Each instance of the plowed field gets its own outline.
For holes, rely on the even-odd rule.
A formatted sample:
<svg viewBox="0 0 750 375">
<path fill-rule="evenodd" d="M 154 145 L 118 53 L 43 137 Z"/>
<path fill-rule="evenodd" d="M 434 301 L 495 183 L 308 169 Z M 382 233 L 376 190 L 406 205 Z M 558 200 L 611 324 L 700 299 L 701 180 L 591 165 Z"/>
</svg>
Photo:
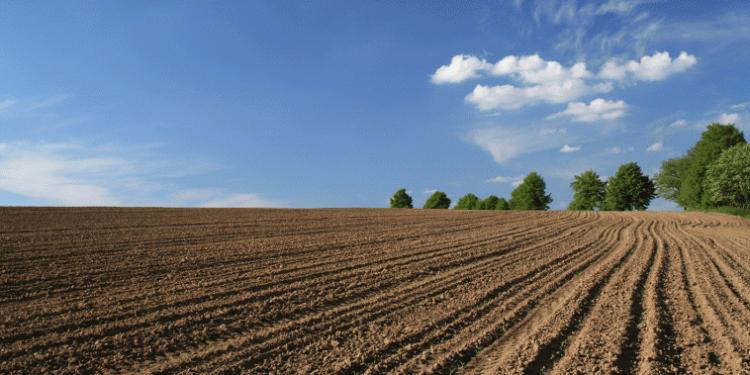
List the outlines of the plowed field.
<svg viewBox="0 0 750 375">
<path fill-rule="evenodd" d="M 0 373 L 148 372 L 153 373 L 416 373 L 641 373 L 750 373 L 750 221 L 716 214 L 680 213 L 510 212 L 349 209 L 332 210 L 0 208 Z"/>
</svg>

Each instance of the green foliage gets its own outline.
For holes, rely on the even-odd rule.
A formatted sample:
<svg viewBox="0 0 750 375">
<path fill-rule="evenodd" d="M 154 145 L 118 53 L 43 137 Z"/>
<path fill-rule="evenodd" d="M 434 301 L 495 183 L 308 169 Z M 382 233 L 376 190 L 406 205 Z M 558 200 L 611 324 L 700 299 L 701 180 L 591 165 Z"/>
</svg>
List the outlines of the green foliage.
<svg viewBox="0 0 750 375">
<path fill-rule="evenodd" d="M 496 206 L 499 202 L 499 198 L 495 195 L 491 195 L 479 202 L 479 209 L 482 210 L 495 210 Z"/>
<path fill-rule="evenodd" d="M 697 208 L 710 206 L 708 195 L 704 196 L 703 192 L 705 175 L 710 164 L 718 158 L 724 150 L 728 149 L 737 144 L 746 143 L 743 134 L 733 125 L 712 124 L 702 133 L 700 141 L 687 153 L 687 165 L 684 170 L 684 175 L 681 175 L 681 182 L 679 190 L 677 194 L 677 202 L 682 206 L 688 208 Z"/>
<path fill-rule="evenodd" d="M 679 193 L 683 176 L 689 164 L 689 159 L 685 157 L 665 160 L 662 164 L 661 168 L 654 178 L 657 194 L 661 197 L 668 200 L 678 201 Z"/>
<path fill-rule="evenodd" d="M 428 198 L 423 207 L 425 209 L 447 209 L 450 207 L 451 201 L 444 192 L 436 191 Z"/>
<path fill-rule="evenodd" d="M 653 183 L 648 176 L 644 175 L 637 163 L 632 162 L 621 165 L 615 175 L 608 180 L 603 209 L 608 210 L 622 211 L 629 210 L 645 210 L 655 196 L 655 188 Z"/>
<path fill-rule="evenodd" d="M 599 175 L 593 171 L 589 170 L 575 177 L 573 182 L 570 185 L 574 192 L 574 196 L 568 208 L 570 210 L 590 210 L 601 209 L 605 196 L 606 188 L 606 184 L 601 180 Z"/>
<path fill-rule="evenodd" d="M 724 151 L 717 160 L 712 163 L 707 169 L 704 187 L 704 200 L 710 207 L 725 206 L 747 209 L 750 209 L 750 145 L 746 144 L 737 144 L 731 148 Z"/>
<path fill-rule="evenodd" d="M 454 209 L 461 210 L 474 210 L 480 208 L 480 201 L 478 197 L 471 193 L 469 193 L 459 199 Z"/>
<path fill-rule="evenodd" d="M 406 189 L 401 188 L 390 198 L 390 208 L 413 208 L 412 203 L 412 197 L 407 194 Z"/>
<path fill-rule="evenodd" d="M 515 210 L 545 210 L 549 209 L 549 205 L 553 200 L 549 194 L 546 194 L 546 184 L 542 177 L 535 172 L 531 172 L 515 190 L 511 193 L 510 207 Z"/>
<path fill-rule="evenodd" d="M 495 206 L 495 210 L 510 210 L 510 206 L 507 200 L 503 198 L 499 198 L 498 201 Z"/>
</svg>

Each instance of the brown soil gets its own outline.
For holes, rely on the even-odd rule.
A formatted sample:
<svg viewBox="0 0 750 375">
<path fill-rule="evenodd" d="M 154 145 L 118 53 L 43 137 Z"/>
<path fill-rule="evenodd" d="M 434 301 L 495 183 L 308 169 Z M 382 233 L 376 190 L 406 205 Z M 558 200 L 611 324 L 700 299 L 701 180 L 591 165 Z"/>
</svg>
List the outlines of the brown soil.
<svg viewBox="0 0 750 375">
<path fill-rule="evenodd" d="M 676 213 L 511 212 L 356 209 L 302 210 L 216 209 L 0 208 L 0 373 L 303 373 L 590 373 L 750 373 L 750 221 L 716 214 Z"/>
</svg>

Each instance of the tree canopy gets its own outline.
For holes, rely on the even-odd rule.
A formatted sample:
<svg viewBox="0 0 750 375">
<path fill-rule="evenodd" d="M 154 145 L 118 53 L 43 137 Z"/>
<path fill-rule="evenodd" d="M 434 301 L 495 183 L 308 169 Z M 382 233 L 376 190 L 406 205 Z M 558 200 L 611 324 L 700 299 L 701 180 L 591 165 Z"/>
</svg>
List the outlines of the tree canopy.
<svg viewBox="0 0 750 375">
<path fill-rule="evenodd" d="M 468 193 L 459 199 L 454 208 L 458 210 L 471 210 L 480 209 L 480 200 L 476 195 L 472 193 Z"/>
<path fill-rule="evenodd" d="M 568 210 L 590 210 L 601 209 L 604 201 L 606 189 L 606 183 L 602 181 L 600 177 L 596 172 L 589 170 L 579 175 L 575 176 L 574 180 L 570 185 L 574 192 L 573 199 L 569 205 Z"/>
<path fill-rule="evenodd" d="M 549 205 L 553 200 L 550 194 L 546 194 L 546 184 L 543 178 L 535 172 L 532 172 L 527 175 L 519 186 L 514 189 L 511 195 L 511 199 L 509 203 L 511 208 L 515 210 L 545 210 L 549 209 Z"/>
<path fill-rule="evenodd" d="M 750 209 L 750 145 L 745 143 L 736 145 L 722 153 L 719 158 L 708 167 L 704 187 L 704 195 L 708 204 L 714 207 L 723 206 Z"/>
<path fill-rule="evenodd" d="M 726 125 L 714 123 L 708 126 L 702 134 L 700 139 L 688 152 L 683 158 L 666 160 L 662 165 L 662 169 L 656 177 L 659 192 L 662 197 L 676 201 L 679 205 L 685 208 L 700 208 L 710 206 L 709 198 L 703 194 L 706 172 L 710 164 L 720 157 L 722 152 L 737 144 L 742 144 L 746 143 L 743 133 L 730 123 Z"/>
<path fill-rule="evenodd" d="M 412 203 L 412 197 L 407 194 L 406 189 L 398 189 L 390 199 L 390 208 L 413 208 Z"/>
<path fill-rule="evenodd" d="M 424 209 L 448 209 L 451 203 L 451 199 L 443 192 L 440 191 L 436 191 L 429 197 L 423 206 Z"/>
<path fill-rule="evenodd" d="M 647 209 L 651 201 L 655 196 L 655 188 L 653 183 L 648 176 L 644 175 L 639 165 L 635 161 L 621 165 L 618 169 L 615 175 L 608 180 L 603 209 L 608 210 L 623 211 L 628 210 L 643 210 Z"/>
<path fill-rule="evenodd" d="M 489 195 L 489 196 L 482 200 L 479 204 L 479 209 L 484 210 L 495 210 L 500 198 L 494 195 Z"/>
<path fill-rule="evenodd" d="M 510 206 L 508 201 L 507 200 L 503 198 L 499 198 L 498 201 L 495 206 L 495 210 L 510 210 Z"/>
</svg>

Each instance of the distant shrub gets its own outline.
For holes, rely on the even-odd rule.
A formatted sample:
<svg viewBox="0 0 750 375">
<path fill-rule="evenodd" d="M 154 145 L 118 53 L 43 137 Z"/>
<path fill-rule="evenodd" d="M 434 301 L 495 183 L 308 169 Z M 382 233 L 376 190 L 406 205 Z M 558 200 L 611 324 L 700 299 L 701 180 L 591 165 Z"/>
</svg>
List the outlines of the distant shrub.
<svg viewBox="0 0 750 375">
<path fill-rule="evenodd" d="M 499 198 L 497 203 L 495 206 L 495 210 L 510 210 L 510 206 L 508 201 L 507 200 L 503 198 Z"/>
<path fill-rule="evenodd" d="M 567 208 L 570 210 L 593 210 L 601 208 L 605 197 L 606 187 L 606 183 L 601 180 L 598 174 L 590 170 L 574 177 L 574 181 L 570 185 L 574 192 L 573 199 Z"/>
<path fill-rule="evenodd" d="M 457 203 L 454 208 L 458 210 L 474 210 L 480 208 L 480 201 L 478 197 L 472 193 L 468 193 L 459 199 Z"/>
<path fill-rule="evenodd" d="M 486 198 L 480 201 L 478 204 L 480 210 L 495 210 L 495 208 L 499 201 L 498 197 L 494 195 L 491 195 Z"/>
<path fill-rule="evenodd" d="M 603 207 L 606 210 L 620 211 L 641 210 L 647 209 L 651 201 L 655 196 L 655 186 L 648 176 L 644 175 L 640 167 L 637 163 L 631 162 L 620 166 L 614 176 L 610 178 L 607 184 L 605 200 Z"/>
<path fill-rule="evenodd" d="M 553 200 L 550 195 L 546 193 L 546 184 L 543 178 L 535 172 L 532 172 L 525 177 L 523 182 L 511 193 L 510 208 L 516 210 L 545 210 L 549 209 L 549 205 Z"/>
<path fill-rule="evenodd" d="M 428 198 L 423 207 L 425 209 L 448 209 L 451 203 L 451 199 L 443 192 L 439 191 L 436 191 Z"/>
<path fill-rule="evenodd" d="M 398 189 L 390 199 L 390 208 L 412 208 L 412 198 L 407 194 L 406 189 Z"/>
</svg>

